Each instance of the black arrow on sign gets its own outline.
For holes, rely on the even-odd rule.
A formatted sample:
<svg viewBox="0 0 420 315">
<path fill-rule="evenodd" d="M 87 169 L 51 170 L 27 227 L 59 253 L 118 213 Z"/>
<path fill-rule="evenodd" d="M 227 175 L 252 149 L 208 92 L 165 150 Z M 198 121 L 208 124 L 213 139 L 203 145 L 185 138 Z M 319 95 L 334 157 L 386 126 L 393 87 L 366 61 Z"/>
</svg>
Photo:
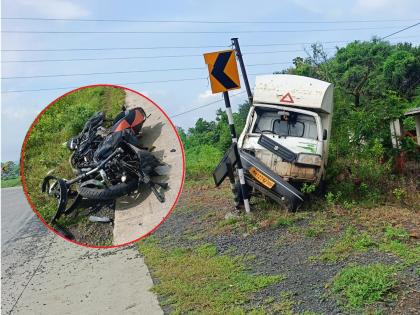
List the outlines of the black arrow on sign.
<svg viewBox="0 0 420 315">
<path fill-rule="evenodd" d="M 224 70 L 232 53 L 233 52 L 224 52 L 219 54 L 215 62 L 211 75 L 219 81 L 226 89 L 231 89 L 239 86 L 231 79 L 231 78 L 224 73 Z"/>
</svg>

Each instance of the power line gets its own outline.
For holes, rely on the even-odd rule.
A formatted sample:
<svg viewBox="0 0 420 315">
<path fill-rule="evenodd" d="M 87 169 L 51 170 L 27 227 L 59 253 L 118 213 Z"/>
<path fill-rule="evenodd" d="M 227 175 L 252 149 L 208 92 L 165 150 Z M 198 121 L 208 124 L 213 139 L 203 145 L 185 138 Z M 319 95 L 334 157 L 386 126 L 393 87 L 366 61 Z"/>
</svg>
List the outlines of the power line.
<svg viewBox="0 0 420 315">
<path fill-rule="evenodd" d="M 173 49 L 187 49 L 210 48 L 224 48 L 231 47 L 228 45 L 214 45 L 210 46 L 165 46 L 143 47 L 115 47 L 93 48 L 61 48 L 39 49 L 2 49 L 2 51 L 91 51 L 114 50 L 150 50 Z"/>
<path fill-rule="evenodd" d="M 20 76 L 16 76 L 4 77 L 1 79 L 27 79 L 40 78 L 63 77 L 81 76 L 102 75 L 118 74 L 139 73 L 159 72 L 178 71 L 203 70 L 207 68 L 206 67 L 191 67 L 187 68 L 180 68 L 158 69 L 148 69 L 124 71 L 100 72 L 81 73 L 63 74 L 52 74 L 42 75 Z M 248 64 L 247 67 L 261 66 L 274 65 L 288 64 L 291 62 L 283 61 L 282 62 L 266 63 Z"/>
<path fill-rule="evenodd" d="M 191 112 L 195 111 L 202 108 L 207 107 L 216 103 L 223 101 L 223 99 L 218 100 L 214 101 L 213 101 L 209 103 L 196 107 L 190 109 L 180 113 L 170 116 L 170 118 L 174 118 Z M 236 97 L 236 96 L 244 94 L 247 91 L 243 91 L 235 94 L 231 94 L 228 96 L 232 97 Z"/>
<path fill-rule="evenodd" d="M 60 59 L 40 59 L 18 60 L 2 60 L 1 63 L 33 63 L 54 62 L 64 62 L 87 61 L 91 61 L 114 60 L 126 60 L 147 59 L 151 59 L 174 58 L 199 57 L 203 57 L 203 54 L 186 54 L 184 55 L 168 55 L 146 56 L 136 56 L 114 57 L 92 58 L 82 58 Z M 293 50 L 282 50 L 247 52 L 243 53 L 243 55 L 268 54 L 276 53 L 295 52 L 300 52 L 304 49 L 295 49 Z"/>
<path fill-rule="evenodd" d="M 141 19 L 93 19 L 71 18 L 50 18 L 28 17 L 2 17 L 3 20 L 15 20 L 38 21 L 58 21 L 81 22 L 112 22 L 135 23 L 179 23 L 202 24 L 333 24 L 356 23 L 378 23 L 389 22 L 410 21 L 419 20 L 417 19 L 391 19 L 357 20 L 341 20 L 319 21 L 309 21 L 305 20 L 295 21 L 259 21 L 237 20 L 185 20 L 153 19 L 149 20 Z"/>
<path fill-rule="evenodd" d="M 41 78 L 60 77 L 81 76 L 102 75 L 117 74 L 140 73 L 158 72 L 175 71 L 201 70 L 202 70 L 206 69 L 203 67 L 192 67 L 188 68 L 180 68 L 158 69 L 137 70 L 123 71 L 101 72 L 80 73 L 62 74 L 35 75 L 31 76 L 22 76 L 4 77 L 1 79 L 18 79 Z"/>
<path fill-rule="evenodd" d="M 125 50 L 152 50 L 175 49 L 194 49 L 217 48 L 226 48 L 231 46 L 225 45 L 212 45 L 210 46 L 206 45 L 204 46 L 165 46 L 143 47 L 102 47 L 80 48 L 56 48 L 34 49 L 1 49 L 1 51 L 6 52 L 54 52 L 77 51 L 102 51 Z M 258 47 L 281 46 L 308 45 L 315 43 L 325 44 L 344 43 L 348 43 L 354 40 L 342 40 L 340 41 L 327 41 L 319 42 L 321 41 L 305 42 L 279 43 L 250 44 L 246 45 L 241 45 L 241 47 Z M 394 37 L 394 39 L 413 38 L 417 38 L 420 36 L 404 36 L 400 37 Z"/>
<path fill-rule="evenodd" d="M 83 58 L 61 59 L 43 59 L 21 60 L 2 60 L 1 64 L 2 63 L 32 63 L 53 62 L 64 62 L 85 61 L 89 61 L 112 60 L 124 60 L 147 59 L 153 59 L 170 58 L 174 58 L 197 57 L 202 57 L 202 54 L 187 54 L 185 55 L 169 55 L 147 56 L 136 56 L 118 57 L 114 57 L 92 58 Z"/>
<path fill-rule="evenodd" d="M 392 36 L 396 34 L 400 33 L 406 30 L 414 27 L 420 24 L 420 22 L 419 22 L 417 23 L 416 23 L 412 25 L 406 27 L 402 29 L 392 33 L 381 38 L 382 40 Z"/>
<path fill-rule="evenodd" d="M 3 30 L 2 33 L 23 34 L 242 34 L 265 33 L 296 33 L 319 32 L 351 31 L 366 30 L 371 30 L 390 29 L 395 28 L 400 26 L 388 26 L 384 27 L 377 27 L 355 28 L 345 28 L 323 29 L 316 29 L 294 30 L 255 30 L 233 31 L 42 31 L 20 30 Z"/>
<path fill-rule="evenodd" d="M 162 80 L 152 81 L 132 82 L 120 83 L 120 85 L 128 85 L 141 84 L 160 83 L 177 82 L 190 81 L 205 80 L 209 79 L 206 77 L 197 77 L 193 78 L 186 78 L 178 79 Z M 14 90 L 9 90 L 3 91 L 0 93 L 4 94 L 11 93 L 34 92 L 44 91 L 63 90 L 69 90 L 74 89 L 79 87 L 81 86 L 68 86 L 66 87 L 62 87 L 46 88 L 36 89 Z"/>
<path fill-rule="evenodd" d="M 117 83 L 120 85 L 151 84 L 155 83 L 159 83 L 180 82 L 189 81 L 208 80 L 208 76 L 204 77 L 185 78 L 177 79 L 162 80 L 152 81 L 130 82 L 121 83 Z M 13 90 L 7 90 L 0 92 L 3 94 L 13 93 L 34 92 L 44 91 L 63 90 L 69 90 L 74 89 L 79 87 L 81 86 L 69 86 L 65 87 L 61 87 L 47 88 L 35 89 Z M 264 74 L 268 74 L 266 73 L 250 73 L 247 75 L 251 76 L 254 76 Z"/>
</svg>

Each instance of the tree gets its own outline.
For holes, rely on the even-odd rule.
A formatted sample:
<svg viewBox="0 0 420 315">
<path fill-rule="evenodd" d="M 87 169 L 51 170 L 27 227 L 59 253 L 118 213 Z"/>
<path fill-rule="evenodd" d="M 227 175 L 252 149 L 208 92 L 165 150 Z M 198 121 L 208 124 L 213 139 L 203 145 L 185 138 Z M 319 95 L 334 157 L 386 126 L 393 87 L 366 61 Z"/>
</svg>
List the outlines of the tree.
<svg viewBox="0 0 420 315">
<path fill-rule="evenodd" d="M 407 44 L 401 44 L 392 52 L 384 62 L 383 67 L 383 77 L 389 88 L 397 92 L 400 96 L 410 100 L 416 95 L 415 91 L 419 84 L 420 80 L 420 47 L 414 48 Z"/>
<path fill-rule="evenodd" d="M 19 165 L 12 161 L 6 161 L 8 162 L 1 163 L 1 170 L 2 168 L 1 177 L 2 179 L 15 178 L 19 176 Z"/>
<path fill-rule="evenodd" d="M 335 57 L 330 61 L 331 70 L 333 74 L 334 80 L 338 87 L 344 89 L 345 92 L 353 96 L 355 108 L 360 107 L 362 102 L 361 98 L 364 96 L 372 97 L 381 94 L 384 90 L 383 81 L 377 79 L 382 73 L 382 65 L 393 49 L 389 43 L 374 39 L 370 42 L 363 42 L 355 41 L 338 50 Z"/>
</svg>

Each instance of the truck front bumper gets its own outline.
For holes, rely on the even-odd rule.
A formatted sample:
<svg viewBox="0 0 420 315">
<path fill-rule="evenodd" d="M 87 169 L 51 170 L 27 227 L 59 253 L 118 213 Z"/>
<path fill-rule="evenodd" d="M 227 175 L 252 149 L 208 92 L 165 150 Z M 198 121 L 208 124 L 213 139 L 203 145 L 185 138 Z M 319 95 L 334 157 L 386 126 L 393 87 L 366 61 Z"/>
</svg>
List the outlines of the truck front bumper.
<svg viewBox="0 0 420 315">
<path fill-rule="evenodd" d="M 285 199 L 290 210 L 296 210 L 304 201 L 302 193 L 275 173 L 260 161 L 256 158 L 243 150 L 239 150 L 239 152 L 242 164 L 245 171 L 246 181 L 247 184 L 279 203 L 282 203 Z M 219 186 L 228 175 L 233 173 L 232 170 L 236 163 L 236 159 L 232 145 L 214 171 L 213 176 L 216 186 Z M 270 189 L 265 186 L 249 173 L 249 170 L 253 167 L 256 169 L 275 183 Z"/>
</svg>

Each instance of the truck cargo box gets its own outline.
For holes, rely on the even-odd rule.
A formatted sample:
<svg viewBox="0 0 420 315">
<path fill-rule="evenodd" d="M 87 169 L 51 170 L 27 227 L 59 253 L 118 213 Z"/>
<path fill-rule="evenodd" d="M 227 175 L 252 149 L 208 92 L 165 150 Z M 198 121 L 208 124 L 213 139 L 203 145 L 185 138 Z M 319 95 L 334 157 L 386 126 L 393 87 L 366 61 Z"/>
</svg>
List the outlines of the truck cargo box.
<svg viewBox="0 0 420 315">
<path fill-rule="evenodd" d="M 275 104 L 301 108 L 314 111 L 323 114 L 331 114 L 333 101 L 333 84 L 308 77 L 284 74 L 275 74 L 273 75 L 265 75 L 257 76 L 256 79 L 254 94 L 254 106 L 258 103 L 267 104 Z"/>
</svg>

